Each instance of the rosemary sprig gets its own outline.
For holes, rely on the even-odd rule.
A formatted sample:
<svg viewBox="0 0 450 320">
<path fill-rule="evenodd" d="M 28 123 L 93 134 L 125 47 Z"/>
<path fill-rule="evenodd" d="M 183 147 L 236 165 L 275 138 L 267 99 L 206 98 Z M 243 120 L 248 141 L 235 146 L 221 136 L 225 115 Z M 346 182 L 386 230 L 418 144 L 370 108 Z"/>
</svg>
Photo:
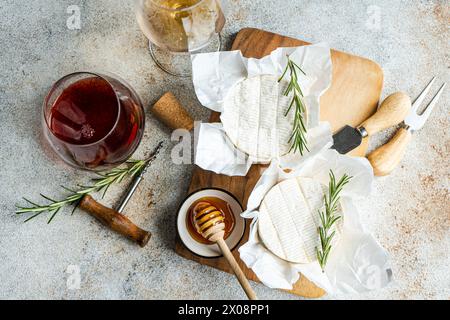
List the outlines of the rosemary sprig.
<svg viewBox="0 0 450 320">
<path fill-rule="evenodd" d="M 17 206 L 16 214 L 32 213 L 33 215 L 26 219 L 25 223 L 45 212 L 50 212 L 50 217 L 47 223 L 50 223 L 59 211 L 62 208 L 67 205 L 74 205 L 73 213 L 81 199 L 86 195 L 94 192 L 103 191 L 103 195 L 105 194 L 110 186 L 115 183 L 120 183 L 125 177 L 136 175 L 145 165 L 148 162 L 144 160 L 129 160 L 126 167 L 122 168 L 116 168 L 106 173 L 98 173 L 99 178 L 92 179 L 93 184 L 89 186 L 80 186 L 79 190 L 74 190 L 61 186 L 65 190 L 71 192 L 66 198 L 57 201 L 43 194 L 39 194 L 50 203 L 41 205 L 31 201 L 26 198 L 22 198 L 32 206 Z"/>
<path fill-rule="evenodd" d="M 306 135 L 307 131 L 304 116 L 306 112 L 306 108 L 303 99 L 304 96 L 299 84 L 298 71 L 306 75 L 304 71 L 293 61 L 287 56 L 288 62 L 282 76 L 278 80 L 279 83 L 286 75 L 289 70 L 290 80 L 288 85 L 283 94 L 286 96 L 293 95 L 291 102 L 285 114 L 285 117 L 295 105 L 293 130 L 288 142 L 291 146 L 289 152 L 294 151 L 294 153 L 298 151 L 303 156 L 304 150 L 308 151 Z"/>
<path fill-rule="evenodd" d="M 344 186 L 353 178 L 345 174 L 336 183 L 336 178 L 332 170 L 330 170 L 329 177 L 330 177 L 328 195 L 324 196 L 325 209 L 323 211 L 319 211 L 321 225 L 318 229 L 321 247 L 320 249 L 316 247 L 316 252 L 319 263 L 323 272 L 327 262 L 329 254 L 331 250 L 331 242 L 335 234 L 335 230 L 331 231 L 333 226 L 342 216 L 336 214 L 338 210 L 338 203 L 340 199 L 340 194 Z"/>
<path fill-rule="evenodd" d="M 96 192 L 103 192 L 103 197 L 110 186 L 121 182 L 128 177 L 133 177 L 140 173 L 145 169 L 147 164 L 155 159 L 157 154 L 162 146 L 162 143 L 160 143 L 150 157 L 144 160 L 135 160 L 131 159 L 126 162 L 124 167 L 115 168 L 108 172 L 102 173 L 97 173 L 98 178 L 92 178 L 92 185 L 82 186 L 81 185 L 79 190 L 75 190 L 62 186 L 61 187 L 70 193 L 67 197 L 61 200 L 55 200 L 43 194 L 39 195 L 50 203 L 40 205 L 25 198 L 22 198 L 31 206 L 22 206 L 16 205 L 17 209 L 15 213 L 19 215 L 26 213 L 33 214 L 24 221 L 27 222 L 45 212 L 50 212 L 50 217 L 47 223 L 50 223 L 59 211 L 66 205 L 74 205 L 72 212 L 73 214 L 79 203 L 85 195 Z"/>
</svg>

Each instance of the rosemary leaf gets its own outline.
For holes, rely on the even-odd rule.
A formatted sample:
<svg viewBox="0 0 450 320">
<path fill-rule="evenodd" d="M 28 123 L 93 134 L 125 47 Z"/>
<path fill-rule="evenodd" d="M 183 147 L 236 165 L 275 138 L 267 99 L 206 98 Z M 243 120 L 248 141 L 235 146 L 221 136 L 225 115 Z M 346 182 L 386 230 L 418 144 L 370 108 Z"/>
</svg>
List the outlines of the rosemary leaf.
<svg viewBox="0 0 450 320">
<path fill-rule="evenodd" d="M 324 198 L 324 210 L 318 212 L 319 214 L 321 225 L 318 229 L 320 244 L 320 248 L 316 248 L 316 253 L 318 261 L 323 272 L 326 265 L 331 248 L 332 248 L 331 243 L 336 231 L 332 229 L 336 222 L 343 217 L 337 214 L 340 197 L 340 194 L 344 187 L 353 178 L 345 174 L 336 183 L 336 177 L 331 169 L 329 175 L 330 180 L 329 183 L 328 194 Z"/>
<path fill-rule="evenodd" d="M 293 130 L 288 142 L 290 144 L 290 148 L 289 152 L 298 152 L 303 156 L 304 150 L 308 151 L 306 135 L 307 131 L 304 116 L 306 112 L 306 108 L 303 101 L 303 94 L 298 81 L 298 71 L 305 75 L 305 72 L 293 61 L 287 56 L 288 62 L 286 67 L 278 81 L 280 82 L 287 74 L 289 70 L 290 78 L 289 83 L 283 94 L 286 96 L 292 95 L 292 99 L 285 114 L 286 117 L 291 111 L 292 107 L 295 105 Z"/>
<path fill-rule="evenodd" d="M 103 191 L 103 195 L 105 194 L 110 186 L 121 182 L 126 178 L 135 176 L 140 173 L 145 169 L 146 165 L 154 160 L 162 146 L 161 142 L 154 150 L 149 158 L 145 160 L 130 160 L 126 161 L 124 166 L 110 170 L 112 171 L 97 174 L 98 178 L 91 179 L 93 185 L 81 186 L 79 184 L 79 190 L 75 190 L 65 187 L 61 187 L 66 191 L 70 192 L 68 196 L 61 200 L 55 200 L 43 194 L 39 194 L 49 203 L 45 204 L 38 204 L 27 199 L 23 198 L 30 206 L 26 207 L 16 205 L 17 210 L 15 212 L 17 215 L 29 213 L 33 213 L 34 214 L 25 220 L 26 223 L 45 212 L 50 213 L 49 223 L 54 219 L 57 214 L 64 206 L 73 205 L 74 207 L 72 214 L 74 213 L 79 203 L 84 196 L 91 193 Z"/>
</svg>

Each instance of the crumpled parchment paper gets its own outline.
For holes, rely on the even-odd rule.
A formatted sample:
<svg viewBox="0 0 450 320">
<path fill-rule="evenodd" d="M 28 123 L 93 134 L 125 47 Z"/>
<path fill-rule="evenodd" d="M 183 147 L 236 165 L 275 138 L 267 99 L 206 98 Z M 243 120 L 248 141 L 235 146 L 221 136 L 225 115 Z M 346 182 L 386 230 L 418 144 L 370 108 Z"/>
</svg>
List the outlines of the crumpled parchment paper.
<svg viewBox="0 0 450 320">
<path fill-rule="evenodd" d="M 263 174 L 249 197 L 247 209 L 241 216 L 253 219 L 250 228 L 249 241 L 239 248 L 240 257 L 255 273 L 264 284 L 271 288 L 292 289 L 292 285 L 299 279 L 300 273 L 329 293 L 349 293 L 362 292 L 382 288 L 390 282 L 392 277 L 388 254 L 370 234 L 366 232 L 360 223 L 358 211 L 354 203 L 361 200 L 370 193 L 373 177 L 373 172 L 369 162 L 364 158 L 351 157 L 339 154 L 334 150 L 324 148 L 315 155 L 304 160 L 301 166 L 288 173 L 282 170 L 278 161 L 273 161 L 269 167 Z M 340 202 L 343 219 L 343 231 L 340 239 L 332 249 L 324 273 L 321 269 L 317 261 L 307 264 L 300 264 L 290 263 L 279 258 L 269 251 L 261 242 L 258 235 L 258 208 L 266 193 L 275 185 L 284 180 L 297 177 L 307 177 L 312 178 L 328 186 L 330 169 L 334 172 L 337 179 L 346 173 L 352 177 L 351 181 L 343 189 Z"/>
<path fill-rule="evenodd" d="M 307 76 L 301 75 L 299 80 L 304 96 L 304 101 L 308 109 L 307 116 L 308 133 L 307 138 L 309 151 L 303 157 L 298 154 L 289 154 L 280 158 L 280 163 L 295 166 L 302 158 L 314 155 L 326 144 L 332 141 L 330 126 L 327 122 L 320 122 L 319 118 L 320 114 L 319 101 L 320 97 L 331 85 L 332 69 L 330 50 L 326 44 L 321 43 L 313 45 L 289 48 L 278 48 L 269 55 L 261 59 L 245 58 L 240 51 L 217 52 L 192 55 L 193 83 L 197 96 L 202 105 L 214 111 L 223 112 L 223 103 L 229 91 L 239 82 L 245 79 L 261 75 L 272 75 L 281 76 L 287 64 L 287 55 L 304 70 Z M 251 165 L 258 161 L 237 149 L 229 139 L 221 123 L 213 123 L 211 124 L 200 124 L 198 139 L 196 145 L 195 163 L 204 169 L 218 173 L 233 176 L 242 176 L 246 175 Z"/>
</svg>

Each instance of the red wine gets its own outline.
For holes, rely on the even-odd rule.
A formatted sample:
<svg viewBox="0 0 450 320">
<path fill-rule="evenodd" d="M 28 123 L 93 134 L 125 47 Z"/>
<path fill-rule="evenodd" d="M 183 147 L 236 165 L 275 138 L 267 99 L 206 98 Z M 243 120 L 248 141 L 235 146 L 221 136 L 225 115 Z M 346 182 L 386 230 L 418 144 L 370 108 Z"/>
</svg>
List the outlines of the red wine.
<svg viewBox="0 0 450 320">
<path fill-rule="evenodd" d="M 143 124 L 143 115 L 140 111 L 140 104 L 133 100 L 133 94 L 124 84 L 111 78 L 105 79 L 101 77 L 92 76 L 77 81 L 69 85 L 55 100 L 50 111 L 49 122 L 49 129 L 61 142 L 56 144 L 65 149 L 65 153 L 70 155 L 75 163 L 83 167 L 94 168 L 100 166 L 117 164 L 125 161 L 130 154 L 130 148 L 134 150 L 142 136 Z"/>
<path fill-rule="evenodd" d="M 62 93 L 56 100 L 51 110 L 51 116 L 50 129 L 58 138 L 68 143 L 80 145 L 90 144 L 105 138 L 114 126 L 119 112 L 118 100 L 114 91 L 111 87 L 108 82 L 100 78 L 92 77 L 75 82 L 62 92 Z"/>
</svg>

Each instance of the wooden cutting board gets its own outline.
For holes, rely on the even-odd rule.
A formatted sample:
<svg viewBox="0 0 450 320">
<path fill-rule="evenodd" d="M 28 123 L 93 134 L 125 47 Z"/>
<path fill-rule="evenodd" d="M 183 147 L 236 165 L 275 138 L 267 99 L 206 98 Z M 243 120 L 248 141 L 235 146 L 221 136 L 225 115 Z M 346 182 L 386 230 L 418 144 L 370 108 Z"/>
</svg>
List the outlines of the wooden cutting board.
<svg viewBox="0 0 450 320">
<path fill-rule="evenodd" d="M 383 84 L 383 72 L 377 64 L 367 59 L 348 54 L 343 52 L 332 50 L 333 75 L 331 86 L 321 99 L 321 119 L 330 122 L 334 133 L 346 124 L 357 126 L 374 113 L 377 107 Z M 203 188 L 213 187 L 225 189 L 235 195 L 245 209 L 248 197 L 264 169 L 262 165 L 253 165 L 246 177 L 230 177 L 217 174 L 195 167 L 188 194 Z M 245 57 L 261 58 L 279 47 L 287 47 L 307 45 L 306 42 L 256 29 L 248 28 L 241 30 L 237 35 L 231 50 L 241 50 Z M 196 256 L 185 247 L 177 235 L 175 252 L 186 258 L 230 273 L 232 272 L 224 258 L 209 259 Z M 312 298 L 319 298 L 326 293 L 304 277 L 302 275 L 291 292 L 297 295 Z M 233 253 L 248 278 L 258 282 L 256 275 L 239 259 L 239 253 L 236 247 Z M 364 156 L 367 149 L 368 142 L 366 139 L 360 147 L 352 151 L 351 155 Z M 212 112 L 210 122 L 219 122 L 219 114 Z M 240 246 L 248 240 L 249 222 L 246 231 Z"/>
</svg>

